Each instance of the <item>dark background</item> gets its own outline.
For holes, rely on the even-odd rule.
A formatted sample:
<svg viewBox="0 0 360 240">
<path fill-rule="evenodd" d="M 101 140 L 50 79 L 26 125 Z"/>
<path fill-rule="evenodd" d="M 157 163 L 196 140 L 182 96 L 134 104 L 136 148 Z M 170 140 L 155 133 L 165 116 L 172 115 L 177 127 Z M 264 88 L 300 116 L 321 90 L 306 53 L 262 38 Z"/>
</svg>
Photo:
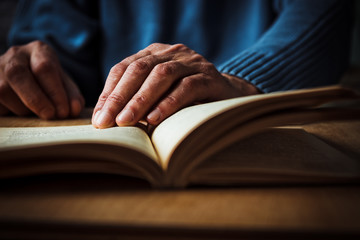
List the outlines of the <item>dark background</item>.
<svg viewBox="0 0 360 240">
<path fill-rule="evenodd" d="M 6 51 L 7 47 L 7 34 L 11 25 L 12 18 L 15 13 L 16 6 L 17 4 L 17 0 L 0 0 L 0 54 L 2 54 Z"/>
<path fill-rule="evenodd" d="M 8 31 L 11 25 L 11 22 L 16 8 L 17 0 L 0 0 L 0 54 L 2 54 L 6 51 L 7 47 L 7 39 L 6 41 Z M 355 14 L 353 38 L 353 44 L 351 52 L 351 61 L 352 65 L 360 66 L 360 0 L 356 0 L 355 3 L 355 9 L 354 7 Z"/>
</svg>

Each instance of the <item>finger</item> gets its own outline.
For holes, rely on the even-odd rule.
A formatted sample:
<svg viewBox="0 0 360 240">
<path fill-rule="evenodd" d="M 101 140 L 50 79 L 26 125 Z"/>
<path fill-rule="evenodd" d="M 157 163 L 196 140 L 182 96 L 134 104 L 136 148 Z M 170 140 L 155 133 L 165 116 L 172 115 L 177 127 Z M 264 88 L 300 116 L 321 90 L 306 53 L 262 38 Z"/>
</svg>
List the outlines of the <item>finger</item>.
<svg viewBox="0 0 360 240">
<path fill-rule="evenodd" d="M 126 58 L 117 64 L 112 67 L 110 71 L 106 80 L 104 88 L 102 92 L 99 97 L 98 101 L 94 109 L 93 113 L 93 117 L 92 119 L 94 123 L 94 115 L 103 108 L 104 105 L 109 96 L 114 90 L 116 86 L 131 63 L 132 63 L 137 60 L 146 56 L 150 56 L 151 52 L 147 50 L 142 50 L 137 53 L 133 55 Z"/>
<path fill-rule="evenodd" d="M 154 108 L 147 116 L 147 120 L 149 124 L 153 125 L 157 125 L 165 119 L 179 110 L 184 107 L 196 102 L 200 102 L 206 100 L 208 96 L 209 83 L 211 80 L 209 76 L 200 72 L 199 74 L 192 75 L 184 78 L 179 82 L 178 86 L 163 99 Z"/>
<path fill-rule="evenodd" d="M 159 101 L 164 94 L 169 91 L 174 82 L 184 77 L 184 76 L 191 75 L 197 69 L 190 66 L 188 66 L 178 61 L 170 61 L 164 63 L 158 64 L 152 71 L 139 90 L 132 98 L 126 106 L 116 118 L 116 122 L 119 126 L 126 125 L 132 125 L 139 121 L 150 109 L 155 103 Z"/>
<path fill-rule="evenodd" d="M 116 64 L 111 70 L 108 77 L 103 91 L 99 98 L 98 102 L 95 107 L 93 113 L 92 122 L 95 127 L 98 126 L 103 125 L 103 127 L 108 126 L 114 125 L 114 121 L 112 121 L 113 116 L 110 115 L 106 118 L 107 120 L 102 123 L 97 124 L 97 120 L 100 115 L 100 111 L 103 107 L 111 93 L 113 93 L 115 88 L 120 80 L 127 71 L 129 66 L 136 61 L 146 56 L 153 55 L 158 55 L 156 56 L 164 55 L 168 55 L 168 59 L 170 59 L 169 51 L 173 53 L 170 54 L 174 55 L 175 53 L 171 51 L 179 49 L 170 46 L 172 45 L 166 44 L 155 43 L 150 45 L 146 48 Z M 118 97 L 115 94 L 114 97 Z M 108 119 L 110 122 L 107 122 Z M 124 106 L 120 107 L 120 109 Z"/>
<path fill-rule="evenodd" d="M 1 106 L 7 110 L 9 110 L 15 114 L 21 116 L 27 115 L 31 112 L 30 111 L 21 101 L 15 93 L 5 81 L 2 81 L 0 85 L 0 95 L 1 97 L 0 102 Z"/>
<path fill-rule="evenodd" d="M 115 124 L 115 119 L 118 114 L 124 107 L 139 89 L 145 80 L 152 70 L 157 64 L 162 62 L 166 60 L 166 58 L 159 56 L 152 55 L 148 55 L 133 62 L 128 66 L 122 77 L 112 92 L 107 98 L 101 110 L 94 117 L 93 125 L 98 128 L 104 128 L 116 125 Z"/>
<path fill-rule="evenodd" d="M 4 116 L 8 114 L 9 114 L 10 111 L 4 106 L 1 104 L 0 105 L 0 116 Z"/>
<path fill-rule="evenodd" d="M 25 106 L 41 118 L 44 119 L 50 119 L 55 117 L 55 109 L 51 102 L 37 83 L 29 69 L 29 60 L 27 56 L 23 54 L 19 53 L 16 57 L 11 57 L 8 61 L 5 67 L 4 72 L 4 77 L 6 81 L 20 99 Z"/>
<path fill-rule="evenodd" d="M 70 108 L 70 115 L 73 117 L 77 117 L 85 106 L 85 101 L 78 87 L 66 73 L 62 71 L 63 82 L 69 98 Z"/>
<path fill-rule="evenodd" d="M 40 42 L 36 42 L 35 48 L 31 52 L 30 61 L 30 65 L 32 72 L 38 83 L 44 92 L 47 97 L 49 98 L 56 110 L 56 116 L 59 118 L 64 118 L 68 117 L 69 113 L 69 105 L 68 98 L 61 76 L 61 68 L 60 64 L 57 60 L 57 58 L 48 45 Z"/>
</svg>

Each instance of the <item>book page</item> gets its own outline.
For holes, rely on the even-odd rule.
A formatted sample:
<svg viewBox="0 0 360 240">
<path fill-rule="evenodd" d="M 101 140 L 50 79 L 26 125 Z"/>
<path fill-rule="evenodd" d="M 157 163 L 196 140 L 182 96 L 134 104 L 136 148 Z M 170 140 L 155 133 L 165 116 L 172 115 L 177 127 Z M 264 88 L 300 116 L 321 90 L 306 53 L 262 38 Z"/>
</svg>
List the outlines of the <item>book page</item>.
<svg viewBox="0 0 360 240">
<path fill-rule="evenodd" d="M 252 119 L 278 110 L 314 107 L 330 101 L 350 98 L 352 92 L 346 89 L 333 86 L 328 87 L 264 94 L 242 97 L 226 100 L 193 106 L 183 109 L 171 116 L 160 124 L 154 131 L 152 135 L 152 142 L 158 154 L 163 168 L 168 169 L 170 159 L 175 151 L 182 153 L 180 157 L 184 163 L 184 156 L 189 153 L 188 151 L 196 152 L 197 147 L 200 152 L 206 143 L 214 140 L 225 132 L 230 131 L 234 127 Z M 183 148 L 179 148 L 180 143 Z"/>
<path fill-rule="evenodd" d="M 10 149 L 30 148 L 35 146 L 52 145 L 62 143 L 101 143 L 124 146 L 135 150 L 144 154 L 157 162 L 157 156 L 153 148 L 150 140 L 147 134 L 141 129 L 137 127 L 116 127 L 105 129 L 96 129 L 91 125 L 82 125 L 80 126 L 43 127 L 6 128 L 0 128 L 0 153 Z"/>
<path fill-rule="evenodd" d="M 245 103 L 253 98 L 251 97 L 247 97 L 245 98 L 239 98 L 205 104 L 198 105 L 186 108 L 181 110 L 170 117 L 161 123 L 154 131 L 151 138 L 154 146 L 160 158 L 161 163 L 164 169 L 166 169 L 168 165 L 171 155 L 174 151 L 180 142 L 191 132 L 207 120 L 218 114 L 227 110 L 241 103 Z"/>
<path fill-rule="evenodd" d="M 350 156 L 327 144 L 320 139 L 306 132 L 303 128 L 297 127 L 285 127 L 283 128 L 272 128 L 243 140 L 236 143 L 219 152 L 203 163 L 189 176 L 189 181 L 195 183 L 220 184 L 273 183 L 278 181 L 282 183 L 293 182 L 316 182 L 337 181 L 360 178 L 360 163 L 357 159 Z"/>
</svg>

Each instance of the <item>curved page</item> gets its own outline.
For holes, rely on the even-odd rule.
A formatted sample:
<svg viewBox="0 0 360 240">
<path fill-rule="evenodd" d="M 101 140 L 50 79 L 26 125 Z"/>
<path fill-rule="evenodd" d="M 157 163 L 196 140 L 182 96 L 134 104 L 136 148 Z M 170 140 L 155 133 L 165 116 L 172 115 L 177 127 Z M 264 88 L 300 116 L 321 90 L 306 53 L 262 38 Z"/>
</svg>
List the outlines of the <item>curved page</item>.
<svg viewBox="0 0 360 240">
<path fill-rule="evenodd" d="M 213 132 L 223 132 L 228 131 L 228 126 L 234 126 L 253 118 L 274 111 L 286 109 L 316 106 L 330 101 L 349 98 L 353 96 L 352 91 L 336 86 L 318 88 L 265 94 L 237 98 L 198 105 L 186 108 L 173 115 L 161 123 L 154 131 L 152 135 L 152 142 L 159 156 L 163 169 L 168 169 L 170 160 L 180 144 L 185 140 L 189 141 L 190 135 L 196 130 L 197 133 L 200 128 L 207 128 L 207 138 L 210 138 Z M 218 119 L 227 119 L 227 123 L 223 121 L 212 124 L 217 126 L 209 129 L 209 123 L 220 120 Z M 235 109 L 237 116 L 230 116 Z M 189 146 L 195 151 L 197 147 L 196 145 Z"/>
<path fill-rule="evenodd" d="M 13 165 L 17 159 L 31 158 L 35 161 L 37 157 L 44 156 L 48 156 L 49 161 L 42 162 L 43 166 L 58 165 L 59 169 L 68 169 L 72 166 L 78 170 L 84 164 L 84 169 L 88 168 L 103 172 L 116 173 L 116 168 L 120 166 L 116 164 L 121 163 L 122 168 L 127 166 L 137 171 L 143 171 L 143 174 L 150 167 L 154 171 L 160 172 L 158 159 L 147 134 L 141 129 L 137 127 L 117 127 L 105 129 L 96 129 L 90 125 L 84 125 L 82 126 L 52 127 L 11 128 L 0 128 L 0 154 L 1 158 L 0 163 L 5 167 L 0 171 L 6 171 L 6 164 Z M 78 161 L 70 161 L 69 158 L 77 159 L 84 158 L 84 162 Z M 19 168 L 21 168 L 21 163 L 27 163 L 19 160 Z M 51 159 L 61 158 L 60 162 Z M 66 159 L 62 156 L 66 155 Z"/>
</svg>

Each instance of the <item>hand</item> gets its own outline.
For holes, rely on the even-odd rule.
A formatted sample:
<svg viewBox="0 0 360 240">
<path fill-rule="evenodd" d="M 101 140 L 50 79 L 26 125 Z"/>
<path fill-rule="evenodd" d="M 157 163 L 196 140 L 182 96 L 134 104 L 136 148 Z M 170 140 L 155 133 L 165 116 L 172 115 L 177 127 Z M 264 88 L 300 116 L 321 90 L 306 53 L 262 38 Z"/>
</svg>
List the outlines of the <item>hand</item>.
<svg viewBox="0 0 360 240">
<path fill-rule="evenodd" d="M 100 96 L 92 117 L 92 124 L 98 128 L 106 128 L 116 125 L 134 125 L 141 119 L 146 117 L 147 122 L 152 125 L 156 125 L 175 112 L 184 107 L 197 102 L 201 102 L 212 101 L 259 93 L 259 91 L 251 84 L 239 78 L 219 73 L 213 64 L 209 62 L 203 57 L 187 47 L 181 44 L 172 45 L 160 44 L 153 44 L 143 50 L 129 57 L 112 67 L 106 81 L 103 91 Z"/>
<path fill-rule="evenodd" d="M 11 47 L 4 55 L 0 56 L 0 115 L 4 115 L 11 112 L 17 115 L 26 115 L 32 112 L 43 119 L 64 118 L 71 116 L 78 116 L 84 105 L 84 100 L 79 90 L 75 84 L 70 78 L 62 69 L 55 53 L 48 45 L 39 41 L 35 41 L 26 45 Z"/>
</svg>

